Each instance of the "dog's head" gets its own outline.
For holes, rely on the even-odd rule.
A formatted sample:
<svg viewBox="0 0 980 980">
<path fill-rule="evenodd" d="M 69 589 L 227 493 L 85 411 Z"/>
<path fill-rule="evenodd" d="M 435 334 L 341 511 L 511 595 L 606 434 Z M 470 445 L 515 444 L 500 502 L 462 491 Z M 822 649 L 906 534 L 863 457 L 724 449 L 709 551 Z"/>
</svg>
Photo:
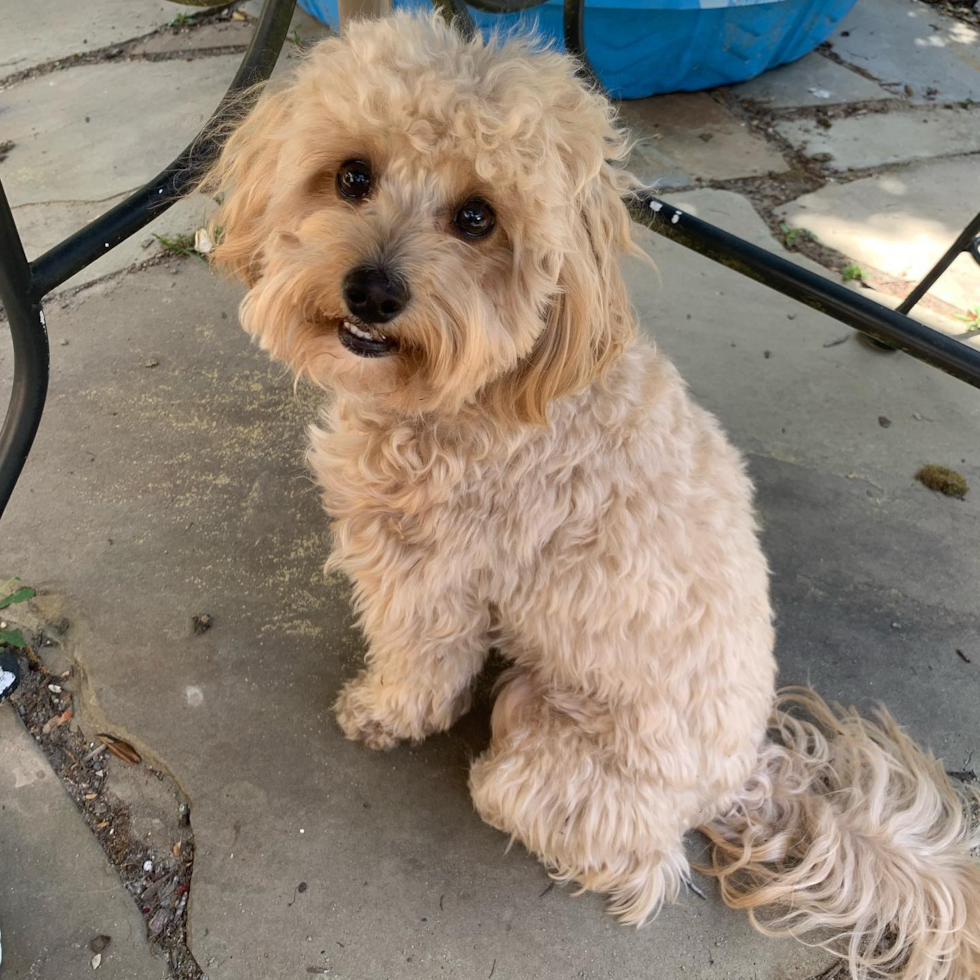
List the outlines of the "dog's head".
<svg viewBox="0 0 980 980">
<path fill-rule="evenodd" d="M 514 419 L 541 422 L 551 399 L 587 386 L 618 355 L 634 326 L 617 259 L 630 245 L 628 214 L 621 200 L 630 178 L 608 162 L 623 158 L 627 143 L 608 102 L 577 79 L 572 60 L 524 41 L 465 40 L 435 18 L 403 15 L 351 25 L 346 37 L 321 41 L 286 84 L 268 89 L 230 137 L 204 188 L 222 195 L 213 261 L 249 285 L 241 310 L 242 323 L 272 355 L 316 382 L 375 400 L 381 408 L 409 413 L 454 412 L 467 404 Z"/>
</svg>

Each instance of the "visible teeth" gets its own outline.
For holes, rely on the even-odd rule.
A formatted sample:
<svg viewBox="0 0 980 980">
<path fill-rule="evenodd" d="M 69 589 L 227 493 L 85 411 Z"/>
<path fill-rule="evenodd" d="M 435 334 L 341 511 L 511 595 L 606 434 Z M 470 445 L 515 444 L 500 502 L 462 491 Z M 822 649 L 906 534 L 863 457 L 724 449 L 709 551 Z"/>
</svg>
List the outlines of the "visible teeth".
<svg viewBox="0 0 980 980">
<path fill-rule="evenodd" d="M 374 332 L 363 329 L 350 321 L 345 320 L 343 326 L 351 333 L 365 340 L 387 340 L 386 336 L 378 332 Z"/>
</svg>

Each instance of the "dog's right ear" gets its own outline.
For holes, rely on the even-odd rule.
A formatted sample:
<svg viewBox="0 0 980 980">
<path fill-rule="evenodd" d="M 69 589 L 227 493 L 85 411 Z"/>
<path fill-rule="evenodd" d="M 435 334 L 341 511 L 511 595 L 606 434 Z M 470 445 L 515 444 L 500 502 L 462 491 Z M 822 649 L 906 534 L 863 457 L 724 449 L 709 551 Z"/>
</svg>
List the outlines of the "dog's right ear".
<svg viewBox="0 0 980 980">
<path fill-rule="evenodd" d="M 608 162 L 600 162 L 596 174 L 584 182 L 578 194 L 569 201 L 569 235 L 558 273 L 557 290 L 533 350 L 516 370 L 490 391 L 504 415 L 525 423 L 546 424 L 550 402 L 569 394 L 582 391 L 603 375 L 624 350 L 634 335 L 635 321 L 628 292 L 619 265 L 622 256 L 639 252 L 630 237 L 631 222 L 622 197 L 633 178 Z"/>
<path fill-rule="evenodd" d="M 234 123 L 218 158 L 200 182 L 198 189 L 218 199 L 221 205 L 208 223 L 209 234 L 214 245 L 208 257 L 213 266 L 251 286 L 261 277 L 262 247 L 271 232 L 270 203 L 279 182 L 277 176 L 292 99 L 292 86 L 277 90 L 265 89 L 249 112 Z"/>
</svg>

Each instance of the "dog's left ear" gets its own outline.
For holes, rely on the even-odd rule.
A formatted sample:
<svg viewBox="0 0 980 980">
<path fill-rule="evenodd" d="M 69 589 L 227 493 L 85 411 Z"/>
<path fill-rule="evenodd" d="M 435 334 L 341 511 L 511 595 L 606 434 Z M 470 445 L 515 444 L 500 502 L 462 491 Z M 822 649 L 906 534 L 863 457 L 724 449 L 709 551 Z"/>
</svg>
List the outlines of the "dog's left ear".
<svg viewBox="0 0 980 980">
<path fill-rule="evenodd" d="M 220 207 L 209 222 L 209 229 L 214 246 L 208 257 L 212 265 L 251 286 L 259 278 L 262 259 L 262 245 L 272 231 L 270 202 L 280 183 L 278 179 L 279 159 L 284 146 L 283 130 L 290 113 L 293 89 L 288 87 L 277 90 L 265 88 L 252 109 L 240 118 L 227 139 L 217 160 L 201 180 L 199 190 L 221 199 Z M 255 93 L 246 93 L 246 99 Z"/>
<path fill-rule="evenodd" d="M 620 257 L 636 250 L 630 235 L 630 219 L 622 197 L 630 184 L 630 177 L 605 161 L 597 175 L 586 183 L 573 207 L 576 214 L 570 245 L 561 258 L 557 293 L 544 327 L 531 354 L 511 380 L 510 399 L 512 411 L 522 422 L 545 423 L 548 405 L 557 398 L 588 388 L 618 358 L 634 334 L 635 322 L 627 290 L 619 266 Z"/>
</svg>

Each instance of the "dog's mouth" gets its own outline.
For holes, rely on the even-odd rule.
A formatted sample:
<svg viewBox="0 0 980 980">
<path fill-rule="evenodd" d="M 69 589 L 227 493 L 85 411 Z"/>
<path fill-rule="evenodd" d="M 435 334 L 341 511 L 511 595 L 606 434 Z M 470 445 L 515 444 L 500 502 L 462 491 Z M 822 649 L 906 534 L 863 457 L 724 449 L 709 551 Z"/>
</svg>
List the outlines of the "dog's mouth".
<svg viewBox="0 0 980 980">
<path fill-rule="evenodd" d="M 338 324 L 338 336 L 342 345 L 352 353 L 360 357 L 375 358 L 388 356 L 398 350 L 398 340 L 380 331 L 375 325 L 370 325 L 351 317 L 344 317 Z"/>
</svg>

